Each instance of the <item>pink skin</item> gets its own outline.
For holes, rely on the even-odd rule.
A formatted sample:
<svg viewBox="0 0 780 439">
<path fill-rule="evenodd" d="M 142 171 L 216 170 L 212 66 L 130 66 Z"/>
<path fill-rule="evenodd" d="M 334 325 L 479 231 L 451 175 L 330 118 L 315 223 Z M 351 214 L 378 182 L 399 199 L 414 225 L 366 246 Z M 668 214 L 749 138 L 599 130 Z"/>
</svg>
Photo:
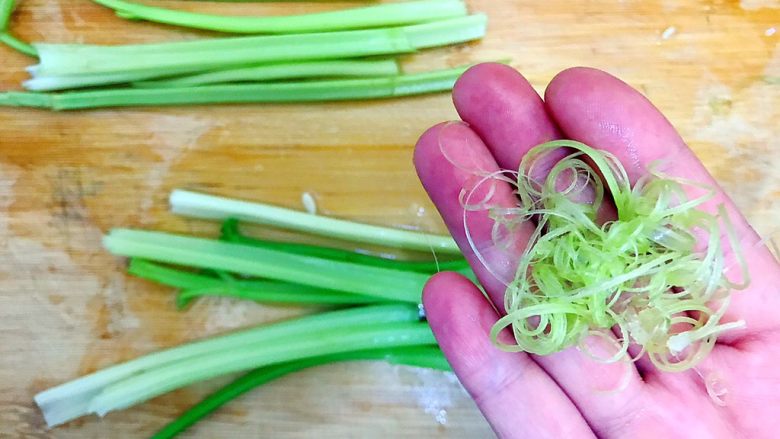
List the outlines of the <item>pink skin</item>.
<svg viewBox="0 0 780 439">
<path fill-rule="evenodd" d="M 758 237 L 725 194 L 719 193 L 716 201 L 727 206 L 744 245 L 752 282 L 747 290 L 735 293 L 725 321 L 746 320 L 747 329 L 724 335 L 710 356 L 697 369 L 704 375 L 715 374 L 728 391 L 725 407 L 717 406 L 706 392 L 703 380 L 696 372 L 660 373 L 647 362 L 607 365 L 590 360 L 574 348 L 545 357 L 503 352 L 491 345 L 489 331 L 503 307 L 503 285 L 493 274 L 512 277 L 512 256 L 491 248 L 491 220 L 483 214 L 468 212 L 467 219 L 472 239 L 494 271 L 485 270 L 466 239 L 458 193 L 474 188 L 474 174 L 515 168 L 524 154 L 535 145 L 558 137 L 578 140 L 613 153 L 627 166 L 631 180 L 637 179 L 653 159 L 668 157 L 664 170 L 668 174 L 718 186 L 661 113 L 639 93 L 616 78 L 595 69 L 573 68 L 558 74 L 548 86 L 544 102 L 521 75 L 505 65 L 483 64 L 468 70 L 458 82 L 453 93 L 455 107 L 465 123 L 442 124 L 429 129 L 419 140 L 414 158 L 419 177 L 492 300 L 493 305 L 466 279 L 454 273 L 438 273 L 426 286 L 423 299 L 430 324 L 454 370 L 500 438 L 582 437 L 627 438 L 691 437 L 722 438 L 780 438 L 780 350 L 780 268 L 766 248 L 756 245 Z M 509 184 L 494 181 L 493 205 L 511 206 L 515 201 Z M 533 227 L 529 225 L 520 231 L 520 244 L 526 240 Z M 624 376 L 629 380 L 621 392 L 608 392 L 619 386 Z M 608 344 L 593 347 L 608 352 Z"/>
</svg>

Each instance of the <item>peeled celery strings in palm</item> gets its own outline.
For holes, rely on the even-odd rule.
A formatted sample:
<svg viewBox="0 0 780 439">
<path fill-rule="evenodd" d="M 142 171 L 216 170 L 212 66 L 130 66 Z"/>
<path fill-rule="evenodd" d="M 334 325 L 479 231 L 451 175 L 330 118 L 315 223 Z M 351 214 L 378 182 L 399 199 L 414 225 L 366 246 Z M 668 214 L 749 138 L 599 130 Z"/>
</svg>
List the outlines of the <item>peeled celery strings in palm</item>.
<svg viewBox="0 0 780 439">
<path fill-rule="evenodd" d="M 520 203 L 515 208 L 495 210 L 491 215 L 498 226 L 509 227 L 527 221 L 535 221 L 536 228 L 519 260 L 515 278 L 508 284 L 505 295 L 506 314 L 492 329 L 492 340 L 503 350 L 548 355 L 576 345 L 585 350 L 583 342 L 590 335 L 610 336 L 612 328 L 619 328 L 619 346 L 614 356 L 601 360 L 610 362 L 629 358 L 627 351 L 631 343 L 642 348 L 638 356 L 647 355 L 660 371 L 682 371 L 696 366 L 711 350 L 718 335 L 726 330 L 743 327 L 744 321 L 721 323 L 732 290 L 744 288 L 748 281 L 744 260 L 732 226 L 722 205 L 713 215 L 700 208 L 715 197 L 715 188 L 664 175 L 652 169 L 632 186 L 625 169 L 613 155 L 574 141 L 562 140 L 537 146 L 524 157 L 517 174 L 516 191 Z M 571 151 L 540 181 L 531 177 L 539 174 L 539 164 L 550 161 L 550 153 L 560 154 L 561 147 Z M 613 201 L 617 218 L 600 223 L 598 213 Z M 742 283 L 738 284 L 726 278 L 726 272 L 733 265 L 742 269 Z M 498 333 L 511 326 L 516 344 L 499 343 Z"/>
</svg>

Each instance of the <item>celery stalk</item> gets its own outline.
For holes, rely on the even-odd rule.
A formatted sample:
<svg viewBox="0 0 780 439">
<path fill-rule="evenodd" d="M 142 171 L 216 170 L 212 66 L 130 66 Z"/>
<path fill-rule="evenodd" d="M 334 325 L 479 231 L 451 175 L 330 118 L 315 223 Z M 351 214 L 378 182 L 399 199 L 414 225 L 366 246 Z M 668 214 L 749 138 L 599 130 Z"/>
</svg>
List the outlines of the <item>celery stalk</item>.
<svg viewBox="0 0 780 439">
<path fill-rule="evenodd" d="M 225 271 L 327 289 L 365 295 L 385 299 L 419 304 L 423 287 L 429 276 L 425 274 L 349 263 L 287 253 L 279 251 L 213 240 L 160 233 L 122 229 L 116 229 L 104 238 L 104 244 L 108 250 L 117 255 L 142 258 L 170 264 Z"/>
<path fill-rule="evenodd" d="M 420 346 L 383 350 L 377 350 L 359 351 L 301 360 L 259 368 L 244 375 L 215 392 L 204 399 L 153 435 L 151 439 L 168 439 L 173 438 L 227 403 L 256 388 L 271 381 L 305 369 L 336 362 L 378 360 L 384 360 L 393 364 L 413 366 L 448 371 L 450 367 L 439 348 L 434 347 Z"/>
<path fill-rule="evenodd" d="M 373 266 L 432 274 L 442 271 L 457 271 L 469 268 L 468 262 L 462 258 L 440 261 L 412 261 L 396 259 L 334 248 L 303 244 L 265 240 L 244 236 L 238 229 L 238 220 L 231 218 L 223 222 L 220 240 L 247 245 L 284 251 L 290 253 Z"/>
<path fill-rule="evenodd" d="M 9 26 L 11 16 L 16 6 L 15 0 L 0 0 L 0 33 L 1 33 L 7 30 Z"/>
<path fill-rule="evenodd" d="M 11 34 L 6 31 L 2 31 L 4 32 L 0 32 L 0 42 L 19 52 L 32 57 L 38 57 L 37 52 L 35 48 L 29 44 L 17 38 Z"/>
<path fill-rule="evenodd" d="M 191 68 L 173 68 L 161 73 L 159 69 L 150 69 L 127 72 L 97 73 L 80 74 L 76 75 L 46 76 L 37 76 L 32 79 L 27 80 L 22 84 L 27 90 L 34 91 L 51 91 L 126 83 L 151 79 L 165 81 L 174 76 L 182 74 L 189 74 Z"/>
<path fill-rule="evenodd" d="M 320 32 L 392 26 L 426 22 L 467 15 L 466 7 L 462 0 L 420 0 L 376 5 L 336 11 L 287 16 L 265 16 L 257 17 L 216 15 L 174 10 L 134 3 L 122 0 L 92 0 L 97 3 L 115 10 L 119 17 L 136 20 L 144 20 L 171 25 L 229 33 L 253 34 L 264 33 L 295 33 Z"/>
<path fill-rule="evenodd" d="M 421 251 L 438 251 L 449 254 L 461 254 L 457 245 L 451 237 L 414 232 L 351 222 L 263 204 L 237 200 L 182 190 L 174 190 L 170 197 L 171 208 L 174 213 L 191 217 L 206 219 L 223 220 L 234 218 L 247 222 L 267 225 L 297 231 L 353 241 Z"/>
<path fill-rule="evenodd" d="M 9 29 L 11 16 L 16 6 L 15 0 L 0 0 L 0 42 L 15 50 L 32 57 L 37 57 L 37 51 L 29 44 L 17 38 L 11 34 Z"/>
<path fill-rule="evenodd" d="M 52 95 L 41 93 L 13 92 L 0 93 L 0 106 L 22 107 L 37 108 L 51 108 L 53 103 L 52 100 Z M 0 34 L 0 38 L 1 40 L 4 34 Z"/>
<path fill-rule="evenodd" d="M 383 300 L 377 298 L 284 282 L 261 279 L 246 279 L 236 278 L 224 273 L 222 277 L 217 277 L 185 271 L 134 258 L 129 265 L 128 273 L 148 280 L 164 284 L 181 290 L 177 296 L 176 303 L 178 308 L 184 308 L 195 298 L 203 296 L 221 296 L 266 303 L 310 305 L 351 305 L 375 303 Z"/>
<path fill-rule="evenodd" d="M 150 354 L 94 373 L 39 393 L 35 397 L 35 401 L 42 411 L 48 425 L 53 426 L 61 424 L 89 413 L 91 401 L 100 394 L 106 387 L 140 374 L 150 373 L 159 368 L 170 364 L 191 363 L 200 363 L 192 359 L 208 356 L 230 355 L 235 352 L 245 352 L 251 347 L 257 348 L 267 344 L 279 344 L 279 340 L 304 339 L 325 330 L 341 330 L 368 325 L 378 325 L 402 322 L 415 322 L 419 320 L 419 310 L 416 306 L 397 305 L 378 305 L 325 313 L 304 317 L 267 326 L 258 327 L 184 345 Z"/>
<path fill-rule="evenodd" d="M 150 88 L 170 88 L 234 82 L 252 82 L 278 80 L 284 79 L 350 77 L 370 77 L 393 76 L 400 74 L 400 70 L 396 61 L 392 59 L 380 60 L 336 60 L 273 64 L 222 70 L 155 81 L 148 81 L 133 83 L 133 87 Z M 33 79 L 27 82 L 28 84 L 37 80 Z"/>
<path fill-rule="evenodd" d="M 286 35 L 237 37 L 166 43 L 115 46 L 101 46 L 74 44 L 36 44 L 40 59 L 40 64 L 29 69 L 34 77 L 126 72 L 141 70 L 158 69 L 162 76 L 171 69 L 189 69 L 193 72 L 265 63 L 347 58 L 408 53 L 421 49 L 465 42 L 481 38 L 485 34 L 486 16 L 479 14 L 470 16 L 408 26 L 366 30 Z"/>
<path fill-rule="evenodd" d="M 250 84 L 214 85 L 175 88 L 145 89 L 130 88 L 67 92 L 58 94 L 10 92 L 0 94 L 0 106 L 15 106 L 45 108 L 56 110 L 69 110 L 114 107 L 183 105 L 234 103 L 281 103 L 333 101 L 389 98 L 451 90 L 457 79 L 467 68 L 457 68 L 446 70 L 391 77 Z"/>
<path fill-rule="evenodd" d="M 111 411 L 127 408 L 152 398 L 196 382 L 232 373 L 294 360 L 359 350 L 436 344 L 435 339 L 427 323 L 393 323 L 333 328 L 310 333 L 306 337 L 286 338 L 238 350 L 209 355 L 164 365 L 151 371 L 133 376 L 107 386 L 89 402 L 88 411 L 102 416 Z"/>
</svg>

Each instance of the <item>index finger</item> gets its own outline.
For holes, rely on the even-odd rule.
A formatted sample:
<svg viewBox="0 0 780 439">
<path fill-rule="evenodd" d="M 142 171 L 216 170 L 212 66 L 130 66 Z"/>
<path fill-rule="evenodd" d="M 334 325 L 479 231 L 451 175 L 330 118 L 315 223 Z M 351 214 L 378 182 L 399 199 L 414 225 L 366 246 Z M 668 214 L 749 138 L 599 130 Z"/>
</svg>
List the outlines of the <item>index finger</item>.
<svg viewBox="0 0 780 439">
<path fill-rule="evenodd" d="M 459 115 L 481 138 L 501 169 L 517 170 L 523 156 L 534 146 L 552 140 L 560 138 L 560 134 L 552 119 L 547 113 L 543 101 L 525 77 L 510 66 L 493 63 L 486 63 L 472 67 L 461 76 L 453 90 L 453 102 Z"/>
</svg>

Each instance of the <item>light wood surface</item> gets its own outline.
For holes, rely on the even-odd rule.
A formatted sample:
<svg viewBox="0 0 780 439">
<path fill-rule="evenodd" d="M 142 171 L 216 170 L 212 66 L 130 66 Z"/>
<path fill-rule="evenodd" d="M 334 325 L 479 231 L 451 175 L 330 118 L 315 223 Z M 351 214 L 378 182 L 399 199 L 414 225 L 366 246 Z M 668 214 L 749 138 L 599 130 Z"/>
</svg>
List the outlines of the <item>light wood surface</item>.
<svg viewBox="0 0 780 439">
<path fill-rule="evenodd" d="M 101 250 L 100 236 L 115 225 L 214 235 L 216 224 L 178 219 L 167 212 L 166 195 L 172 188 L 183 187 L 299 208 L 303 191 L 315 195 L 321 212 L 372 223 L 443 231 L 441 223 L 417 181 L 410 160 L 415 139 L 430 124 L 456 117 L 446 94 L 400 100 L 358 103 L 109 110 L 57 114 L 33 110 L 0 109 L 0 437 L 83 438 L 144 437 L 219 384 L 212 382 L 182 390 L 104 419 L 88 418 L 48 431 L 31 400 L 35 392 L 112 363 L 210 334 L 294 315 L 300 310 L 264 307 L 225 300 L 205 300 L 186 313 L 174 311 L 171 291 L 123 275 L 123 263 Z M 778 141 L 780 134 L 780 31 L 780 0 L 709 1 L 657 0 L 522 1 L 469 0 L 472 9 L 490 14 L 489 36 L 481 43 L 423 53 L 405 58 L 409 71 L 508 58 L 541 90 L 557 71 L 576 64 L 605 68 L 642 90 L 664 111 L 761 232 L 772 233 L 780 196 Z M 377 364 L 351 364 L 326 367 L 285 378 L 239 400 L 192 431 L 190 437 L 489 437 L 487 425 L 451 376 Z M 203 35 L 146 23 L 130 23 L 85 0 L 23 0 L 11 28 L 26 41 L 117 43 L 192 38 Z M 227 13 L 290 13 L 343 7 L 349 3 L 237 4 L 178 1 L 164 5 Z M 18 89 L 30 60 L 3 47 L 0 51 L 0 90 Z"/>
</svg>

